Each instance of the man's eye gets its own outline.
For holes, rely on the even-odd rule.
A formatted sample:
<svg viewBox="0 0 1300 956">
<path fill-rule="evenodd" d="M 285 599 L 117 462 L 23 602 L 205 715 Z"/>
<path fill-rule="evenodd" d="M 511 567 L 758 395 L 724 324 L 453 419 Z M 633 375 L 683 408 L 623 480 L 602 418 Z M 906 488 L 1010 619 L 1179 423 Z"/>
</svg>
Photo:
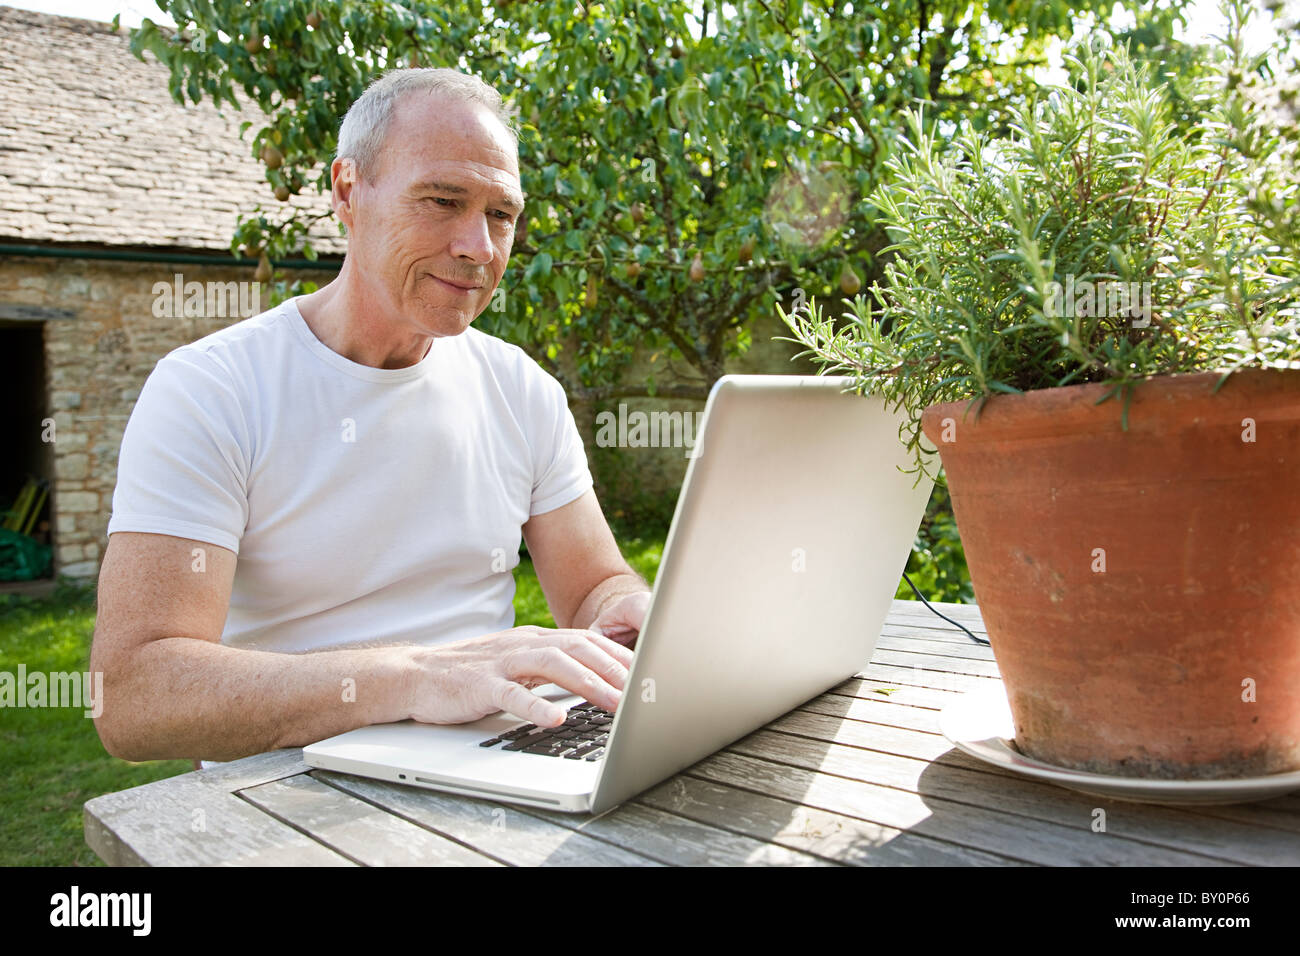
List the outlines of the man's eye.
<svg viewBox="0 0 1300 956">
<path fill-rule="evenodd" d="M 454 201 L 445 197 L 431 197 L 432 201 L 440 205 L 448 206 L 454 204 Z"/>
</svg>

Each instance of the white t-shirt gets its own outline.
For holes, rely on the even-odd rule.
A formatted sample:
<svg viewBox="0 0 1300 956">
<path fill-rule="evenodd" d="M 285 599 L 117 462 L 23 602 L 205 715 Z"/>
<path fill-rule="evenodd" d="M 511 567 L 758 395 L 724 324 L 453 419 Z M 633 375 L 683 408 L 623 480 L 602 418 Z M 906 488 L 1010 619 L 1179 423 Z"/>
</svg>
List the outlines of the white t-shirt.
<svg viewBox="0 0 1300 956">
<path fill-rule="evenodd" d="M 593 487 L 584 449 L 561 385 L 520 349 L 472 328 L 457 336 L 434 339 L 426 357 L 415 366 L 389 370 L 358 365 L 333 351 L 315 337 L 293 300 L 175 350 L 160 361 L 145 383 L 124 434 L 108 532 L 154 532 L 209 542 L 238 552 L 230 606 L 221 641 L 228 645 L 287 653 L 370 641 L 438 644 L 511 628 L 521 526 L 531 517 L 566 505 Z"/>
</svg>

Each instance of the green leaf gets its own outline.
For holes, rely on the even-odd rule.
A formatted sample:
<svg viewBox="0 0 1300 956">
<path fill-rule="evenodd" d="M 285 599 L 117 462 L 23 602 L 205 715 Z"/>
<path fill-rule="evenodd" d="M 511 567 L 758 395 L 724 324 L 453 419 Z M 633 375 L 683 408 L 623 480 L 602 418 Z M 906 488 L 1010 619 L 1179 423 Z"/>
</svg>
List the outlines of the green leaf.
<svg viewBox="0 0 1300 956">
<path fill-rule="evenodd" d="M 533 280 L 546 277 L 550 274 L 552 266 L 552 258 L 550 254 L 545 252 L 540 252 L 535 255 L 530 263 L 526 272 L 526 279 Z"/>
</svg>

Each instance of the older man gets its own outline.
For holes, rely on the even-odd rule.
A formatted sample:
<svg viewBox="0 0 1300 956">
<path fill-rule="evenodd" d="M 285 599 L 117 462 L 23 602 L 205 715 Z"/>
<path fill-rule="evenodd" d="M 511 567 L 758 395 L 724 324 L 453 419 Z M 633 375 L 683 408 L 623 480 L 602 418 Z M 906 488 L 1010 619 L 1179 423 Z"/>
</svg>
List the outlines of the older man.
<svg viewBox="0 0 1300 956">
<path fill-rule="evenodd" d="M 470 327 L 502 279 L 523 205 L 514 134 L 498 94 L 480 80 L 447 69 L 394 70 L 373 84 L 347 113 L 332 168 L 333 208 L 348 230 L 348 253 L 335 282 L 175 351 L 159 362 L 142 391 L 125 433 L 99 593 L 91 669 L 105 673 L 105 706 L 96 726 L 108 751 L 130 760 L 188 757 L 222 760 L 312 742 L 359 726 L 406 719 L 455 724 L 506 709 L 545 727 L 561 723 L 564 709 L 531 692 L 551 682 L 609 709 L 616 708 L 648 601 L 647 585 L 624 563 L 595 497 L 581 442 L 560 385 L 520 350 Z M 559 629 L 513 626 L 513 577 L 522 533 Z"/>
</svg>

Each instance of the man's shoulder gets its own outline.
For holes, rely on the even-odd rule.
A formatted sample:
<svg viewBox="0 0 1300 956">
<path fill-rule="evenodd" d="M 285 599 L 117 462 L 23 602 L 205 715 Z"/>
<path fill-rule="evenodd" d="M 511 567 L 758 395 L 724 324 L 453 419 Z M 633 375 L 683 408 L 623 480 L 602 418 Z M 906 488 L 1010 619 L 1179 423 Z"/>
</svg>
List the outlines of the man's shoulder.
<svg viewBox="0 0 1300 956">
<path fill-rule="evenodd" d="M 168 356 L 198 353 L 216 357 L 237 352 L 257 352 L 273 338 L 289 339 L 293 332 L 286 319 L 287 300 L 272 308 L 208 334 L 194 341 L 173 350 Z"/>
<path fill-rule="evenodd" d="M 471 326 L 461 334 L 464 347 L 492 368 L 494 373 L 511 377 L 522 388 L 544 387 L 549 383 L 553 383 L 553 387 L 559 387 L 558 381 L 521 347 Z"/>
<path fill-rule="evenodd" d="M 169 369 L 191 375 L 200 371 L 231 384 L 237 381 L 248 383 L 263 377 L 258 374 L 259 368 L 267 363 L 277 363 L 283 360 L 276 344 L 289 341 L 294 335 L 285 315 L 286 302 L 270 309 L 232 324 L 170 351 L 157 363 L 156 371 Z"/>
<path fill-rule="evenodd" d="M 514 363 L 524 360 L 533 361 L 523 349 L 498 337 L 470 325 L 459 337 L 464 347 L 489 360 L 510 363 Z"/>
</svg>

